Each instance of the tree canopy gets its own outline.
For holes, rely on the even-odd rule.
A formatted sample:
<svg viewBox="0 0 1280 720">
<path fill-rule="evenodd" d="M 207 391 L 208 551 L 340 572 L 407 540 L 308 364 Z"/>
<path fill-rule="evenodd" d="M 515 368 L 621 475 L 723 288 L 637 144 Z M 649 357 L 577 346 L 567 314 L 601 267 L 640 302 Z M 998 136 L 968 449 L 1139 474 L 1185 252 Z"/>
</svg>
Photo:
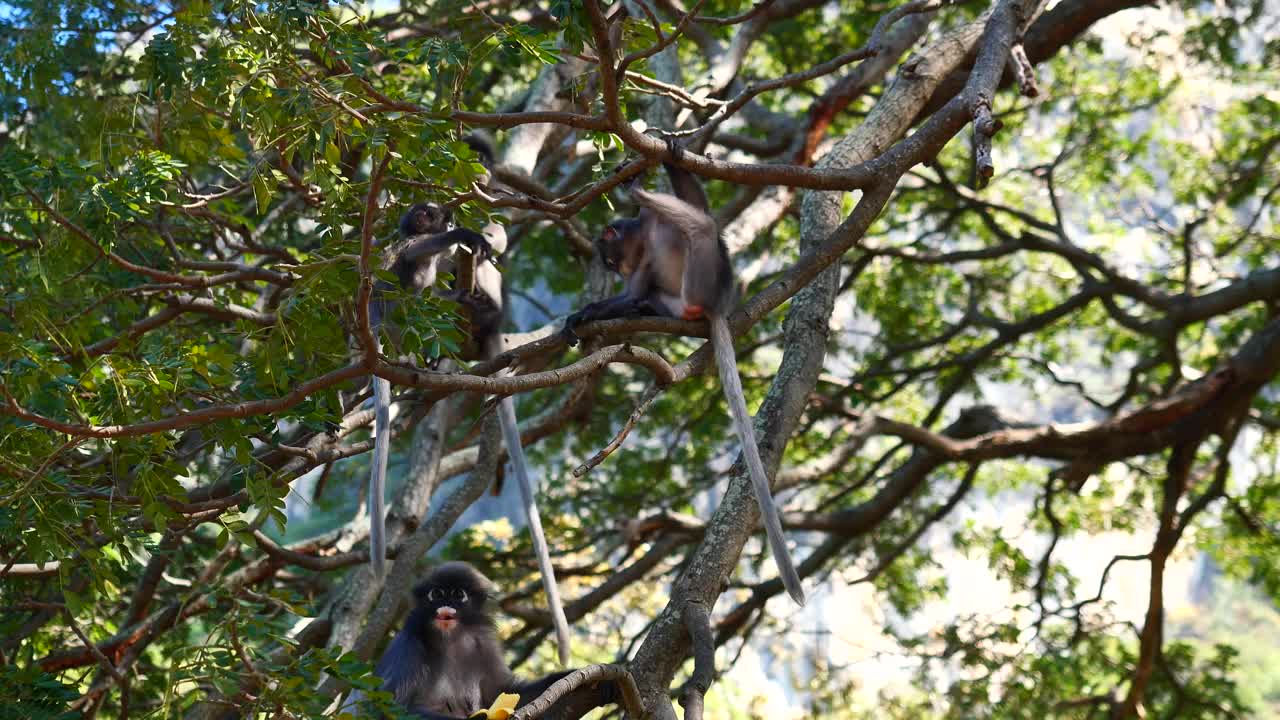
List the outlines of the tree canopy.
<svg viewBox="0 0 1280 720">
<path fill-rule="evenodd" d="M 379 686 L 370 671 L 426 568 L 444 559 L 470 560 L 496 581 L 511 663 L 525 675 L 554 667 L 549 620 L 520 509 L 510 498 L 491 398 L 514 395 L 574 638 L 574 662 L 633 679 L 644 714 L 654 717 L 1222 718 L 1262 714 L 1280 707 L 1280 684 L 1249 680 L 1239 656 L 1277 634 L 1280 591 L 1280 216 L 1280 24 L 1265 4 L 1073 0 L 901 1 L 729 0 L 406 0 L 402 2 L 5 0 L 0 10 L 0 717 L 337 717 L 340 693 Z M 591 242 L 610 219 L 634 211 L 620 185 L 634 178 L 661 188 L 665 161 L 702 178 L 744 291 L 732 319 L 748 403 L 810 604 L 797 610 L 777 581 L 700 322 L 643 317 L 586 324 L 575 348 L 558 332 L 566 313 L 613 290 Z M 400 356 L 375 350 L 365 300 L 402 211 L 422 201 L 451 206 L 459 226 L 504 223 L 512 242 L 501 263 L 511 307 L 503 356 L 483 363 L 464 360 L 464 315 L 448 297 L 399 293 Z M 369 573 L 365 489 L 372 439 L 368 376 L 388 378 L 395 389 L 389 530 L 394 561 L 384 582 Z M 1252 599 L 1260 617 L 1234 634 L 1175 632 L 1173 570 L 1196 559 Z M 498 161 L 490 177 L 463 138 L 475 131 L 495 140 Z"/>
</svg>

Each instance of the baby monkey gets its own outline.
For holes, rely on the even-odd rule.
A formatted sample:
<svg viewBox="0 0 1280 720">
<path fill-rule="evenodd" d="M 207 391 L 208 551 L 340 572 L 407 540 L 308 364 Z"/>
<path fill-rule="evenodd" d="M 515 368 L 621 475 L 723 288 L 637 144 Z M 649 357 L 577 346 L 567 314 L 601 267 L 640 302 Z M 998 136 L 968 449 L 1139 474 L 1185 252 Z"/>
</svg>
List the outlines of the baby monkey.
<svg viewBox="0 0 1280 720">
<path fill-rule="evenodd" d="M 725 396 L 738 434 L 775 563 L 788 594 L 801 606 L 805 600 L 802 585 L 786 548 L 782 529 L 743 394 L 727 317 L 737 297 L 729 253 L 709 212 L 709 203 L 700 182 L 688 172 L 664 162 L 675 194 L 649 192 L 635 184 L 629 192 L 642 209 L 635 218 L 615 220 L 606 227 L 595 244 L 605 266 L 623 277 L 626 286 L 622 294 L 590 304 L 567 318 L 564 328 L 571 345 L 578 341 L 573 329 L 580 323 L 649 313 L 692 320 L 708 319 L 714 352 Z M 679 145 L 669 144 L 674 157 L 680 153 Z"/>
</svg>

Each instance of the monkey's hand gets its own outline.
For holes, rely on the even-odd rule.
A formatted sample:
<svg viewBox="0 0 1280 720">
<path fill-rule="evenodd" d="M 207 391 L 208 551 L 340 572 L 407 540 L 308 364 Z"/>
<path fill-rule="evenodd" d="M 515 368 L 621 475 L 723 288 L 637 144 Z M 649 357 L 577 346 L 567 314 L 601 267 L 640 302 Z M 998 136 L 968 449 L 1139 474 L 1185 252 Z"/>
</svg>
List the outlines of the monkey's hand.
<svg viewBox="0 0 1280 720">
<path fill-rule="evenodd" d="M 684 148 L 675 137 L 667 136 L 665 142 L 673 163 L 679 163 L 680 160 L 685 150 Z"/>
<path fill-rule="evenodd" d="M 493 249 L 487 237 L 480 233 L 474 231 L 466 230 L 464 237 L 460 241 L 464 245 L 476 256 L 477 263 L 493 260 L 494 256 Z"/>
<path fill-rule="evenodd" d="M 609 705 L 614 705 L 623 706 L 623 695 L 619 681 L 614 680 L 603 680 L 589 686 L 593 692 L 591 700 L 596 707 L 601 707 Z"/>
<path fill-rule="evenodd" d="M 519 694 L 508 693 L 504 693 L 499 695 L 488 709 L 478 711 L 469 716 L 471 718 L 486 718 L 489 720 L 507 720 L 513 713 L 520 698 Z"/>
<path fill-rule="evenodd" d="M 629 194 L 635 186 L 639 183 L 646 172 L 642 170 L 622 180 L 619 186 L 623 191 Z M 639 158 L 624 162 L 615 167 L 614 172 L 615 175 L 623 175 L 631 169 L 633 165 L 639 164 L 644 158 Z"/>
</svg>

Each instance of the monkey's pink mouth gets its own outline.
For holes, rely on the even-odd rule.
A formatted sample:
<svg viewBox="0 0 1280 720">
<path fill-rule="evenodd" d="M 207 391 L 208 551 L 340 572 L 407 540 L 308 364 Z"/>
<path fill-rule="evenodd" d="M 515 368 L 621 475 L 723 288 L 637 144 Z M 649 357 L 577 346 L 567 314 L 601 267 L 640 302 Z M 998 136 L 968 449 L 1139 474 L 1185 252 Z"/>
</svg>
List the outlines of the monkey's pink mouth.
<svg viewBox="0 0 1280 720">
<path fill-rule="evenodd" d="M 436 615 L 433 621 L 436 627 L 443 632 L 448 632 L 454 629 L 458 624 L 457 611 L 449 607 L 442 607 L 437 609 Z"/>
</svg>

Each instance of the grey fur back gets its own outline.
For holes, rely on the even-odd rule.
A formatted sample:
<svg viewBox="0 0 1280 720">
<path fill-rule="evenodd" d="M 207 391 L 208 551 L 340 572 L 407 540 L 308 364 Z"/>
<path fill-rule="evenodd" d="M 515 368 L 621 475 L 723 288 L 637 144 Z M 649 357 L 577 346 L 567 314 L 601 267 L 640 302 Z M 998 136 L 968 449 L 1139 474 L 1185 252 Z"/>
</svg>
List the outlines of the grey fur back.
<svg viewBox="0 0 1280 720">
<path fill-rule="evenodd" d="M 687 244 L 683 276 L 680 280 L 678 288 L 685 305 L 700 306 L 705 312 L 724 313 L 732 303 L 734 292 L 728 255 L 713 219 L 703 210 L 675 196 L 663 193 L 652 193 L 636 187 L 631 193 L 637 202 L 657 216 L 662 224 L 677 231 Z M 670 292 L 677 290 L 671 278 L 664 278 L 659 282 Z M 711 276 L 706 275 L 708 269 L 714 269 Z"/>
</svg>

